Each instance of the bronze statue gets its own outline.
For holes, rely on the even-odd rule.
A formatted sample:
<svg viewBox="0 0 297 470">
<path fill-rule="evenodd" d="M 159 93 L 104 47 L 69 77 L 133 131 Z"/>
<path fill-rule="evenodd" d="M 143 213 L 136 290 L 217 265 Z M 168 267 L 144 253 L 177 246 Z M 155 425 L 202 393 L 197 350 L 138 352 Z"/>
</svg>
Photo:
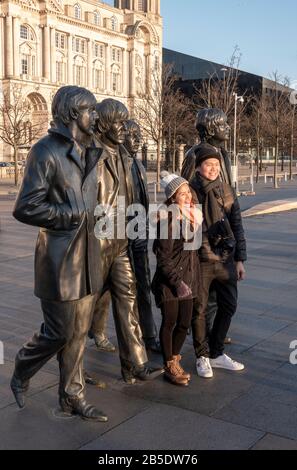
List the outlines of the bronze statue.
<svg viewBox="0 0 297 470">
<path fill-rule="evenodd" d="M 224 147 L 225 142 L 229 141 L 230 135 L 230 127 L 227 122 L 227 116 L 222 110 L 214 108 L 207 108 L 199 111 L 196 118 L 196 127 L 201 141 L 200 144 L 194 146 L 187 152 L 182 169 L 182 176 L 189 181 L 195 176 L 196 161 L 195 150 L 205 143 L 208 143 L 220 150 L 222 156 L 221 163 L 221 177 L 222 181 L 232 185 L 231 162 L 229 157 Z"/>
<path fill-rule="evenodd" d="M 140 325 L 144 342 L 147 350 L 151 350 L 160 353 L 161 351 L 160 343 L 157 339 L 157 330 L 153 318 L 151 299 L 150 295 L 151 285 L 151 281 L 148 254 L 148 217 L 146 221 L 147 231 L 144 239 L 137 238 L 130 241 L 130 248 L 132 252 L 133 263 L 137 284 L 137 299 Z M 141 142 L 141 131 L 139 126 L 134 120 L 129 120 L 125 122 L 126 134 L 124 145 L 130 156 L 134 158 L 131 168 L 131 173 L 133 188 L 133 203 L 142 205 L 145 208 L 147 215 L 149 210 L 149 199 L 146 175 L 145 170 L 141 162 L 137 159 L 137 155 Z M 114 352 L 115 348 L 108 338 L 106 333 L 107 323 L 110 305 L 110 292 L 106 291 L 101 298 L 97 306 L 98 313 L 98 317 L 96 321 L 96 330 L 94 330 L 95 326 L 93 322 L 93 328 L 89 335 L 94 338 L 98 350 L 109 352 Z"/>
<path fill-rule="evenodd" d="M 60 370 L 59 401 L 62 411 L 67 415 L 74 414 L 91 421 L 107 421 L 106 415 L 85 401 L 85 384 L 82 371 L 82 364 L 86 339 L 97 295 L 101 288 L 102 281 L 97 260 L 99 256 L 98 243 L 94 233 L 95 220 L 94 213 L 97 202 L 97 166 L 102 150 L 94 147 L 93 137 L 96 115 L 96 100 L 93 94 L 86 89 L 73 86 L 66 86 L 59 89 L 53 100 L 52 107 L 53 123 L 47 134 L 33 146 L 28 157 L 23 183 L 17 198 L 13 214 L 16 219 L 26 224 L 40 227 L 35 254 L 35 295 L 40 298 L 44 321 L 39 331 L 17 354 L 11 385 L 17 404 L 22 409 L 25 405 L 25 395 L 29 386 L 29 381 L 48 360 L 57 355 Z"/>
<path fill-rule="evenodd" d="M 152 369 L 147 366 L 147 356 L 140 326 L 136 296 L 136 282 L 130 257 L 128 238 L 124 229 L 124 236 L 119 236 L 118 231 L 115 237 L 97 237 L 100 251 L 98 260 L 103 277 L 103 287 L 101 295 L 108 289 L 111 293 L 113 308 L 113 312 L 118 341 L 122 375 L 124 380 L 130 384 L 135 383 L 136 379 L 145 380 L 152 380 L 163 372 L 163 369 Z M 133 203 L 133 187 L 130 175 L 132 162 L 128 152 L 123 145 L 126 137 L 126 130 L 125 123 L 129 117 L 128 111 L 124 104 L 114 99 L 105 99 L 95 107 L 98 115 L 97 122 L 97 146 L 103 150 L 98 166 L 98 178 L 99 182 L 98 195 L 98 202 L 101 213 L 98 217 L 98 225 L 107 218 L 108 223 L 118 228 L 118 221 L 121 216 L 117 208 L 119 198 L 124 198 L 126 208 Z M 92 337 L 100 330 L 101 316 L 100 298 L 96 305 L 90 333 Z M 124 214 L 124 226 L 128 220 Z"/>
</svg>

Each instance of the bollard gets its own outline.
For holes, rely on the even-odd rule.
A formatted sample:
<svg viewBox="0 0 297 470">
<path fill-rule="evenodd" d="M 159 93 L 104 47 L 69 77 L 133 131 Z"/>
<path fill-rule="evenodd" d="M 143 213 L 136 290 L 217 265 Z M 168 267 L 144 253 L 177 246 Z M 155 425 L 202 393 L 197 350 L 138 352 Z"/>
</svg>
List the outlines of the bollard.
<svg viewBox="0 0 297 470">
<path fill-rule="evenodd" d="M 267 184 L 267 175 L 265 171 L 264 178 L 264 183 Z"/>
<path fill-rule="evenodd" d="M 289 181 L 288 180 L 288 176 L 286 171 L 285 173 L 285 182 Z"/>
</svg>

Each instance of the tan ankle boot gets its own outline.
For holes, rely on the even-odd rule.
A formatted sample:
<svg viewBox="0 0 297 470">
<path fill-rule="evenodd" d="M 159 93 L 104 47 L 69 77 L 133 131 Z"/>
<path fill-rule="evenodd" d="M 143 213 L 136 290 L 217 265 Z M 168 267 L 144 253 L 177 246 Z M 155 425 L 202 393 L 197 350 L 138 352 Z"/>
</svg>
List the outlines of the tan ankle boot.
<svg viewBox="0 0 297 470">
<path fill-rule="evenodd" d="M 171 360 L 166 362 L 165 370 L 165 374 L 164 375 L 167 380 L 176 385 L 187 386 L 189 383 L 188 379 L 185 378 L 181 376 L 175 360 Z"/>
<path fill-rule="evenodd" d="M 191 378 L 191 374 L 185 372 L 180 363 L 181 359 L 182 359 L 181 355 L 175 355 L 177 356 L 173 356 L 173 360 L 174 360 L 179 371 L 179 374 L 184 378 L 188 380 L 192 379 Z"/>
</svg>

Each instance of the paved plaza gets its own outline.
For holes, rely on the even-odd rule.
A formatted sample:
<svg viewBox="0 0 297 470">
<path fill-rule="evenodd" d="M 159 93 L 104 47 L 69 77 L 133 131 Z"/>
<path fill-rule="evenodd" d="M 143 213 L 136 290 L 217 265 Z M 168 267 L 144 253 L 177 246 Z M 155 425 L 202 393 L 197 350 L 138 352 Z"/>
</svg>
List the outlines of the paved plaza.
<svg viewBox="0 0 297 470">
<path fill-rule="evenodd" d="M 55 417 L 57 402 L 58 364 L 54 358 L 32 380 L 26 408 L 18 411 L 9 387 L 15 354 L 19 348 L 39 327 L 41 320 L 40 301 L 33 296 L 33 260 L 37 230 L 16 222 L 11 215 L 13 199 L 3 196 L 0 200 L 0 339 L 4 345 L 4 364 L 0 366 L 0 449 L 92 449 L 97 450 L 166 449 L 202 450 L 211 449 L 297 449 L 297 366 L 289 364 L 290 343 L 297 339 L 297 238 L 297 212 L 286 213 L 248 219 L 244 221 L 248 243 L 247 279 L 240 287 L 239 307 L 230 332 L 234 343 L 225 352 L 246 365 L 245 371 L 238 373 L 216 370 L 214 379 L 204 380 L 195 375 L 195 362 L 190 336 L 185 344 L 183 352 L 185 367 L 194 375 L 188 389 L 181 389 L 165 382 L 161 377 L 152 383 L 128 386 L 121 380 L 118 354 L 99 353 L 89 340 L 85 360 L 85 367 L 108 385 L 104 390 L 88 386 L 87 399 L 106 412 L 110 418 L 107 424 L 89 423 L 77 418 L 62 420 Z M 110 316 L 108 334 L 116 342 L 113 320 Z M 155 364 L 161 364 L 160 356 L 153 355 L 149 358 Z M 252 199 L 242 199 L 243 208 L 248 208 Z M 160 312 L 154 309 L 156 323 L 160 325 Z M 151 255 L 151 267 L 154 272 L 155 262 Z M 292 193 L 297 191 L 292 185 Z"/>
</svg>

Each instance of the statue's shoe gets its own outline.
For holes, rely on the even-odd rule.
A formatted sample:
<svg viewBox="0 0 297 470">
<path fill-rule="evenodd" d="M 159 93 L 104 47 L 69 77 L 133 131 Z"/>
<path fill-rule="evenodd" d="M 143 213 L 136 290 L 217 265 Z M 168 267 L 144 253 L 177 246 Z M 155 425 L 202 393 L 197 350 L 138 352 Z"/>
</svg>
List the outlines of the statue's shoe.
<svg viewBox="0 0 297 470">
<path fill-rule="evenodd" d="M 102 411 L 98 410 L 94 405 L 88 404 L 84 398 L 70 397 L 66 398 L 60 398 L 60 404 L 62 411 L 66 413 L 80 416 L 82 419 L 95 422 L 107 422 L 108 418 Z"/>
<path fill-rule="evenodd" d="M 29 380 L 23 381 L 15 376 L 15 373 L 12 377 L 10 384 L 11 389 L 13 393 L 17 404 L 21 409 L 25 407 L 26 392 L 28 391 L 29 385 Z"/>
</svg>

